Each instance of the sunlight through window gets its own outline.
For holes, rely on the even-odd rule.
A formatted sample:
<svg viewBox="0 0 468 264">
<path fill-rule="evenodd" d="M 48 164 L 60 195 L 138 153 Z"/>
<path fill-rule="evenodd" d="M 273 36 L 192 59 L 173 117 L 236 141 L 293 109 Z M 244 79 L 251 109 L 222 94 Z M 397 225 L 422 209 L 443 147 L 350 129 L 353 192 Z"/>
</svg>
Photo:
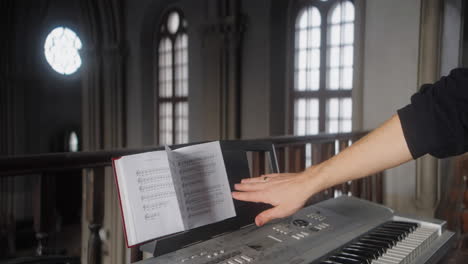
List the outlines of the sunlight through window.
<svg viewBox="0 0 468 264">
<path fill-rule="evenodd" d="M 74 31 L 68 28 L 64 27 L 57 27 L 50 32 L 46 39 L 44 46 L 44 51 L 46 59 L 50 66 L 57 72 L 64 75 L 69 75 L 75 73 L 79 69 L 82 64 L 82 61 L 80 56 L 79 51 L 82 47 L 81 41 Z"/>
</svg>

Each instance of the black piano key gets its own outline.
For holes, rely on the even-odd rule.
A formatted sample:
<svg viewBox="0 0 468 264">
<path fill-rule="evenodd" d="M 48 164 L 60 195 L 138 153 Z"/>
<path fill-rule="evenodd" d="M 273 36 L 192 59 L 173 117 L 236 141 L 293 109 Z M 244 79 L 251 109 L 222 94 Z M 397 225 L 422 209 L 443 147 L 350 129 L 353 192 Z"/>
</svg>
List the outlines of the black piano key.
<svg viewBox="0 0 468 264">
<path fill-rule="evenodd" d="M 342 252 L 338 254 L 335 256 L 339 256 L 352 259 L 357 260 L 364 264 L 371 264 L 371 260 L 369 258 L 362 256 L 345 252 Z"/>
<path fill-rule="evenodd" d="M 359 250 L 363 252 L 365 252 L 371 256 L 372 256 L 375 258 L 377 258 L 383 254 L 385 252 L 381 249 L 376 247 L 372 247 L 368 245 L 360 244 L 352 244 L 348 246 L 347 245 L 346 249 L 350 249 Z"/>
<path fill-rule="evenodd" d="M 344 252 L 358 255 L 363 256 L 369 259 L 377 259 L 378 257 L 379 256 L 377 251 L 376 250 L 372 250 L 368 248 L 367 249 L 355 247 L 350 246 L 350 247 L 343 248 L 341 251 Z"/>
<path fill-rule="evenodd" d="M 385 242 L 378 240 L 370 238 L 360 238 L 359 241 L 361 242 L 365 242 L 369 244 L 373 244 L 374 245 L 379 246 L 386 249 L 391 248 L 391 243 Z"/>
<path fill-rule="evenodd" d="M 396 244 L 395 240 L 390 239 L 381 237 L 379 236 L 372 235 L 368 234 L 370 235 L 366 235 L 361 238 L 365 238 L 372 239 L 379 241 L 381 241 L 385 243 L 388 243 L 389 246 L 388 247 L 390 248 L 396 245 Z"/>
<path fill-rule="evenodd" d="M 417 228 L 418 226 L 419 228 L 419 224 L 414 222 L 410 222 L 398 221 L 391 221 L 391 223 L 399 224 L 404 225 L 412 226 Z"/>
<path fill-rule="evenodd" d="M 358 260 L 353 259 L 344 257 L 342 256 L 332 256 L 328 259 L 331 260 L 341 264 L 362 264 L 362 262 Z"/>
<path fill-rule="evenodd" d="M 383 226 L 396 226 L 408 228 L 412 229 L 418 226 L 408 224 L 404 224 L 392 222 L 387 222 L 382 225 Z"/>
<path fill-rule="evenodd" d="M 410 230 L 404 229 L 398 229 L 387 227 L 380 227 L 376 229 L 375 230 L 375 231 L 392 232 L 390 233 L 400 234 L 404 237 L 405 237 L 412 232 L 408 231 Z"/>
<path fill-rule="evenodd" d="M 404 232 L 407 234 L 408 234 L 414 231 L 411 227 L 398 226 L 392 225 L 384 225 L 386 226 L 382 226 L 385 228 L 397 231 Z"/>
<path fill-rule="evenodd" d="M 411 226 L 418 227 L 419 225 L 418 223 L 412 222 L 395 221 L 389 221 L 384 223 L 385 224 L 393 224 L 398 225 Z"/>
<path fill-rule="evenodd" d="M 406 225 L 397 223 L 389 222 L 383 225 L 384 227 L 401 228 L 407 229 L 411 232 L 412 232 L 419 226 L 415 225 Z"/>
<path fill-rule="evenodd" d="M 398 240 L 400 241 L 407 236 L 406 235 L 404 232 L 395 231 L 390 229 L 383 229 L 379 228 L 374 230 L 373 229 L 372 233 L 378 233 L 390 235 L 397 237 Z"/>
<path fill-rule="evenodd" d="M 363 237 L 365 238 L 369 238 L 374 239 L 385 242 L 389 243 L 391 246 L 395 246 L 397 242 L 397 240 L 393 238 L 389 238 L 381 235 L 380 234 L 376 234 L 372 233 L 373 234 L 368 234 Z"/>
<path fill-rule="evenodd" d="M 396 223 L 392 223 L 388 225 L 391 226 L 395 226 L 393 227 L 397 226 L 409 228 L 411 232 L 412 232 L 418 228 L 418 226 L 416 225 L 407 225 Z"/>
<path fill-rule="evenodd" d="M 381 231 L 372 231 L 371 234 L 373 235 L 377 235 L 391 239 L 397 241 L 401 241 L 403 239 L 403 235 L 399 234 L 392 234 L 387 232 Z"/>
<path fill-rule="evenodd" d="M 376 245 L 372 243 L 364 242 L 360 241 L 362 242 L 356 242 L 352 244 L 354 245 L 366 247 L 372 248 L 377 250 L 379 254 L 379 256 L 386 252 L 386 248 Z"/>
</svg>

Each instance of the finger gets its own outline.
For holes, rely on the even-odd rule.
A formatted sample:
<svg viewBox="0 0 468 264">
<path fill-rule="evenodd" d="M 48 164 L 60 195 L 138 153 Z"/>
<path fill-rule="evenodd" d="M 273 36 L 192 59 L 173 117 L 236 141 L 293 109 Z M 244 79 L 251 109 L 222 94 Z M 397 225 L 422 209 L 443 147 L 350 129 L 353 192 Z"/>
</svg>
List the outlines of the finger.
<svg viewBox="0 0 468 264">
<path fill-rule="evenodd" d="M 278 177 L 282 174 L 276 173 L 274 174 L 268 174 L 262 175 L 258 177 L 250 178 L 246 178 L 241 180 L 241 183 L 250 183 L 261 182 L 265 182 L 265 177 L 267 177 L 267 179 L 272 178 Z"/>
<path fill-rule="evenodd" d="M 244 179 L 240 182 L 245 183 L 257 182 L 276 181 L 281 180 L 290 179 L 297 176 L 299 174 L 297 173 L 277 173 L 273 174 L 269 174 L 263 175 L 259 177 Z"/>
<path fill-rule="evenodd" d="M 258 191 L 263 190 L 269 186 L 269 184 L 265 182 L 259 183 L 245 183 L 235 184 L 234 186 L 235 190 L 240 191 Z"/>
<path fill-rule="evenodd" d="M 266 203 L 266 200 L 262 192 L 232 192 L 232 197 L 237 200 L 251 202 L 255 202 L 260 203 L 258 202 Z"/>
<path fill-rule="evenodd" d="M 276 178 L 278 180 L 274 180 L 265 182 L 242 183 L 236 184 L 235 183 L 234 188 L 239 191 L 260 191 L 268 189 L 288 181 L 288 179 Z"/>
<path fill-rule="evenodd" d="M 239 185 L 239 188 L 243 188 L 242 190 L 248 191 L 255 190 L 263 190 L 268 188 L 272 188 L 274 186 L 282 184 L 291 180 L 289 177 L 281 178 L 283 177 L 276 177 L 276 178 L 265 180 L 267 181 L 259 182 L 243 183 L 235 184 L 235 187 L 237 190 L 236 185 Z"/>
<path fill-rule="evenodd" d="M 287 216 L 287 214 L 281 206 L 277 206 L 270 209 L 266 210 L 261 213 L 255 218 L 255 222 L 257 226 L 262 226 L 267 223 L 275 219 L 280 218 Z"/>
</svg>

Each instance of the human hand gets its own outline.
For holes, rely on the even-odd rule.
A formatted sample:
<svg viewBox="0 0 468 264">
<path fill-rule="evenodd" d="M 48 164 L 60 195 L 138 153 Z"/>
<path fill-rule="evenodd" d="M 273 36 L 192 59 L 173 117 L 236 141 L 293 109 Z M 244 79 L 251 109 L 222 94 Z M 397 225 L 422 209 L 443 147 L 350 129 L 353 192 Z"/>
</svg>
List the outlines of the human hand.
<svg viewBox="0 0 468 264">
<path fill-rule="evenodd" d="M 255 217 L 255 222 L 257 226 L 261 226 L 274 219 L 286 217 L 293 214 L 303 207 L 310 196 L 316 192 L 316 184 L 311 183 L 310 176 L 303 173 L 284 173 L 280 174 L 272 174 L 264 175 L 255 178 L 243 179 L 240 184 L 236 184 L 234 187 L 236 191 L 232 193 L 233 198 L 237 200 L 270 204 L 274 207 L 264 211 Z"/>
</svg>

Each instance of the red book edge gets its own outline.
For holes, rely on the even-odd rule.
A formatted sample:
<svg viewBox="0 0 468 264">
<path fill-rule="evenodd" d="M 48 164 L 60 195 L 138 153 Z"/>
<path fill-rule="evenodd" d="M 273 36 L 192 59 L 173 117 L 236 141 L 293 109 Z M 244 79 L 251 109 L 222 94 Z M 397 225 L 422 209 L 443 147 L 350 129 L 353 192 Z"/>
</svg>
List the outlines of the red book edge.
<svg viewBox="0 0 468 264">
<path fill-rule="evenodd" d="M 115 161 L 121 159 L 121 157 L 116 157 L 118 158 L 112 158 L 112 164 L 114 175 L 114 177 L 117 189 L 119 201 L 119 204 L 122 217 L 122 223 L 124 228 L 124 232 L 125 240 L 127 248 L 129 248 L 137 246 L 138 245 L 129 246 L 127 234 L 127 230 L 125 220 L 125 216 L 123 212 L 122 201 L 118 179 L 116 170 Z"/>
<path fill-rule="evenodd" d="M 112 164 L 114 175 L 114 177 L 117 189 L 119 201 L 119 204 L 122 217 L 122 221 L 124 229 L 124 233 L 126 245 L 127 248 L 131 248 L 139 246 L 151 241 L 155 240 L 157 239 L 152 239 L 130 246 L 128 242 L 127 231 L 126 225 L 125 222 L 125 216 L 123 212 L 122 201 L 118 180 L 115 163 L 115 161 L 120 159 L 123 157 L 118 157 L 116 158 L 112 158 Z"/>
</svg>

